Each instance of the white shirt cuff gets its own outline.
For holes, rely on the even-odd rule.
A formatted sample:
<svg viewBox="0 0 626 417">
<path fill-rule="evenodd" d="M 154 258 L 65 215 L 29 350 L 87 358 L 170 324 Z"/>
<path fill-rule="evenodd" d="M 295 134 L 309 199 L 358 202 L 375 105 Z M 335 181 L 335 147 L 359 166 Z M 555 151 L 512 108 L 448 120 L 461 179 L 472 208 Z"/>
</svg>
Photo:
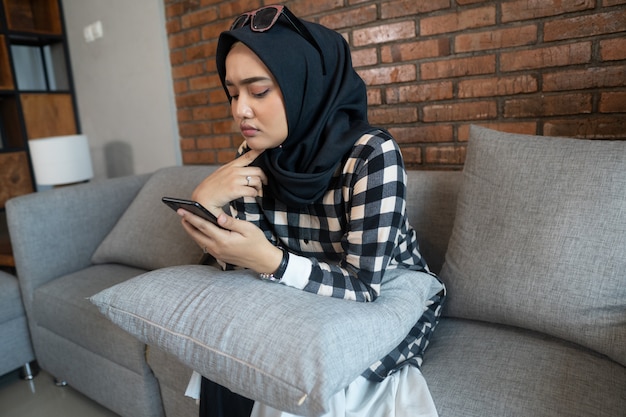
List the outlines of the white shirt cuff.
<svg viewBox="0 0 626 417">
<path fill-rule="evenodd" d="M 281 281 L 281 283 L 295 288 L 302 289 L 307 285 L 312 269 L 312 263 L 307 257 L 299 256 L 289 252 L 289 261 L 286 269 Z"/>
</svg>

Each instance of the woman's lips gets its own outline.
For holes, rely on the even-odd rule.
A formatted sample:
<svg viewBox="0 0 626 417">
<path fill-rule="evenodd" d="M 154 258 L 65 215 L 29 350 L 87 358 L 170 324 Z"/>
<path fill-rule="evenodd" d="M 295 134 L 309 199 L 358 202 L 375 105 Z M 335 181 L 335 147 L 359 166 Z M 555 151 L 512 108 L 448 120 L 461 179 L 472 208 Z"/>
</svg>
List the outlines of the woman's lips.
<svg viewBox="0 0 626 417">
<path fill-rule="evenodd" d="M 241 125 L 240 128 L 240 130 L 243 136 L 248 137 L 250 137 L 255 136 L 258 131 L 259 130 L 253 127 L 254 126 L 246 125 Z"/>
</svg>

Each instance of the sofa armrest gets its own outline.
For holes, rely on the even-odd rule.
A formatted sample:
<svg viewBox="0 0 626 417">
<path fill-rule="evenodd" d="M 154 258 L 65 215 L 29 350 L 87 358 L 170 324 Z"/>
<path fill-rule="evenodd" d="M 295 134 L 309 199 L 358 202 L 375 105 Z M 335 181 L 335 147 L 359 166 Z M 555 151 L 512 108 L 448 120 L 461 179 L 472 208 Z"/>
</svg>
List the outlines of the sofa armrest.
<svg viewBox="0 0 626 417">
<path fill-rule="evenodd" d="M 100 243 L 114 226 L 148 178 L 148 174 L 99 181 L 20 196 L 9 200 L 6 205 L 7 220 L 19 279 L 27 312 L 30 312 L 34 290 L 41 285 L 58 277 L 85 268 L 91 264 L 91 256 Z"/>
</svg>

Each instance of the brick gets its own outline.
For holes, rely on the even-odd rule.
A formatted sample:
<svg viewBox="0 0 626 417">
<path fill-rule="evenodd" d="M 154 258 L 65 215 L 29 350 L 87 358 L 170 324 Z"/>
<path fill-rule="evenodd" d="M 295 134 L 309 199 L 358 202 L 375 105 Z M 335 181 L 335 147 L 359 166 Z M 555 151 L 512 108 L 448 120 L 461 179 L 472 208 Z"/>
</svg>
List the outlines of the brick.
<svg viewBox="0 0 626 417">
<path fill-rule="evenodd" d="M 199 149 L 218 149 L 233 148 L 231 137 L 228 135 L 217 135 L 219 136 L 204 137 L 196 140 L 198 150 Z"/>
<path fill-rule="evenodd" d="M 575 93 L 577 94 L 535 95 L 530 97 L 518 98 L 504 101 L 504 117 L 509 118 L 542 117 L 546 116 L 588 114 L 592 112 L 592 98 L 591 94 Z"/>
<path fill-rule="evenodd" d="M 457 4 L 462 6 L 471 4 L 475 4 L 483 2 L 487 2 L 490 0 L 456 0 L 456 2 Z"/>
<path fill-rule="evenodd" d="M 196 150 L 196 140 L 194 139 L 184 139 L 184 138 L 179 140 L 180 147 L 182 151 Z"/>
<path fill-rule="evenodd" d="M 220 17 L 234 17 L 251 10 L 255 10 L 261 7 L 262 5 L 260 0 L 238 0 L 236 1 L 224 1 L 218 2 L 218 13 Z M 296 15 L 300 15 L 297 12 Z"/>
<path fill-rule="evenodd" d="M 173 66 L 183 65 L 185 57 L 184 54 L 184 50 L 180 49 L 173 51 L 170 52 L 170 64 Z"/>
<path fill-rule="evenodd" d="M 425 149 L 425 163 L 428 164 L 451 165 L 463 164 L 466 157 L 466 145 L 458 145 L 456 146 L 427 146 Z"/>
<path fill-rule="evenodd" d="M 438 142 L 449 142 L 453 141 L 453 131 L 452 126 L 447 124 L 437 125 L 420 124 L 412 127 L 401 127 L 389 128 L 389 131 L 399 144 L 431 143 Z"/>
<path fill-rule="evenodd" d="M 532 19 L 536 19 L 549 16 L 554 16 L 577 11 L 592 9 L 595 7 L 595 0 L 570 0 L 566 1 L 558 0 L 518 0 L 516 1 L 502 2 L 501 5 L 502 22 L 508 22 Z"/>
<path fill-rule="evenodd" d="M 207 95 L 201 92 L 191 92 L 193 93 L 186 94 L 182 96 L 178 96 L 176 101 L 178 108 L 182 108 L 191 107 L 208 104 L 208 99 Z"/>
<path fill-rule="evenodd" d="M 436 101 L 453 98 L 453 84 L 449 81 L 441 81 L 443 82 L 414 84 L 405 86 L 393 87 L 388 87 L 386 90 L 386 100 L 387 104 Z"/>
<path fill-rule="evenodd" d="M 365 66 L 369 66 L 374 65 L 378 63 L 378 58 L 376 48 L 369 48 L 365 49 L 357 50 L 351 52 L 351 56 L 354 68 Z"/>
<path fill-rule="evenodd" d="M 402 22 L 388 24 L 356 30 L 353 31 L 354 46 L 357 47 L 367 45 L 383 43 L 404 39 L 413 38 L 416 36 L 415 23 L 412 21 L 404 21 Z"/>
<path fill-rule="evenodd" d="M 504 48 L 534 44 L 537 40 L 537 25 L 526 25 L 524 26 L 479 32 L 457 35 L 454 40 L 454 50 L 456 53 L 476 51 Z"/>
<path fill-rule="evenodd" d="M 420 78 L 423 80 L 456 77 L 494 73 L 496 68 L 495 61 L 495 55 L 487 55 L 483 56 L 479 56 L 466 58 L 448 59 L 431 62 L 427 62 L 420 65 Z"/>
<path fill-rule="evenodd" d="M 180 95 L 184 94 L 189 91 L 189 89 L 187 79 L 182 79 L 174 81 L 174 91 L 177 96 Z"/>
<path fill-rule="evenodd" d="M 471 98 L 495 96 L 511 95 L 536 92 L 538 89 L 537 77 L 535 75 L 523 74 L 523 75 L 503 77 L 480 78 L 476 79 L 463 80 L 458 83 L 458 98 Z"/>
<path fill-rule="evenodd" d="M 187 46 L 192 45 L 200 41 L 201 38 L 199 29 L 193 29 L 187 31 L 171 34 L 168 38 L 168 42 L 170 50 L 174 49 Z"/>
<path fill-rule="evenodd" d="M 412 81 L 416 80 L 416 70 L 414 65 L 400 65 L 396 66 L 381 67 L 370 69 L 359 70 L 358 73 L 367 85 L 373 85 L 388 84 Z"/>
<path fill-rule="evenodd" d="M 516 71 L 530 69 L 564 66 L 587 63 L 591 61 L 591 42 L 580 42 L 582 43 L 568 44 L 534 49 L 522 51 L 509 52 L 501 54 L 500 67 L 502 71 Z"/>
<path fill-rule="evenodd" d="M 626 130 L 623 129 L 626 124 L 626 115 L 614 116 L 598 116 L 590 115 L 586 117 L 578 117 L 574 119 L 560 119 L 548 121 L 544 123 L 543 134 L 547 136 L 553 136 L 572 137 L 592 139 L 611 139 L 626 140 Z"/>
<path fill-rule="evenodd" d="M 191 110 L 192 114 L 193 120 L 199 121 L 206 120 L 212 120 L 227 119 L 231 117 L 231 112 L 229 106 L 225 105 L 208 105 L 204 106 L 196 107 Z"/>
<path fill-rule="evenodd" d="M 579 16 L 567 19 L 562 19 L 546 22 L 544 26 L 544 41 L 551 41 L 568 39 L 599 35 L 626 31 L 626 10 L 618 10 L 610 12 L 597 14 Z"/>
<path fill-rule="evenodd" d="M 626 113 L 626 92 L 608 92 L 600 94 L 599 111 L 603 113 L 612 113 L 616 112 L 621 113 Z"/>
<path fill-rule="evenodd" d="M 443 122 L 465 120 L 477 120 L 493 118 L 497 117 L 497 107 L 495 101 L 490 100 L 488 101 L 469 101 L 447 104 L 437 104 L 424 106 L 423 111 L 423 122 Z"/>
<path fill-rule="evenodd" d="M 626 85 L 626 66 L 610 66 L 608 67 L 594 67 L 577 70 L 567 70 L 548 73 L 543 76 L 543 91 L 576 90 L 594 88 L 617 87 Z"/>
<path fill-rule="evenodd" d="M 368 87 L 367 92 L 367 101 L 369 106 L 374 105 L 378 105 L 382 104 L 382 93 L 380 88 L 374 88 Z"/>
<path fill-rule="evenodd" d="M 182 108 L 184 109 L 179 109 L 177 112 L 177 119 L 179 123 L 193 120 L 193 117 L 191 109 L 187 108 Z"/>
<path fill-rule="evenodd" d="M 514 133 L 532 135 L 537 135 L 537 124 L 534 122 L 483 122 L 479 123 L 464 124 L 458 127 L 457 140 L 465 142 L 469 140 L 469 129 L 472 124 L 498 131 L 510 133 Z"/>
<path fill-rule="evenodd" d="M 334 11 L 344 6 L 344 0 L 316 0 L 314 1 L 293 1 L 289 2 L 288 6 L 293 13 L 297 16 L 305 18 L 308 16 L 324 12 Z M 271 4 L 272 2 L 265 1 L 266 4 Z M 276 1 L 272 3 L 280 3 Z"/>
<path fill-rule="evenodd" d="M 206 164 L 213 164 L 217 163 L 217 157 L 215 151 L 206 151 L 202 152 L 194 151 L 186 151 L 182 153 L 183 164 L 187 165 Z"/>
<path fill-rule="evenodd" d="M 232 150 L 228 151 L 224 150 L 222 151 L 218 151 L 217 154 L 217 163 L 222 164 L 227 163 L 235 159 L 236 155 L 236 150 Z"/>
<path fill-rule="evenodd" d="M 439 39 L 432 39 L 423 41 L 402 43 L 397 43 L 381 46 L 381 61 L 385 63 L 398 62 L 417 60 L 427 58 L 448 56 L 450 53 L 450 44 L 449 39 L 441 38 Z"/>
<path fill-rule="evenodd" d="M 201 27 L 201 39 L 211 41 L 217 45 L 217 41 L 221 33 L 229 29 L 232 23 L 229 19 L 228 21 L 219 21 L 213 24 L 206 24 Z"/>
<path fill-rule="evenodd" d="M 438 10 L 450 8 L 450 0 L 431 0 L 427 1 L 405 0 L 395 0 L 397 1 L 380 2 L 381 14 L 381 19 L 390 19 L 412 15 L 417 15 L 435 11 Z"/>
<path fill-rule="evenodd" d="M 185 61 L 204 60 L 213 59 L 215 55 L 216 51 L 216 45 L 208 43 L 199 43 L 194 45 L 186 47 L 184 50 Z"/>
<path fill-rule="evenodd" d="M 195 77 L 189 78 L 189 86 L 191 90 L 204 90 L 214 88 L 221 88 L 221 83 L 217 74 L 213 74 L 209 75 L 203 75 L 199 77 Z"/>
<path fill-rule="evenodd" d="M 211 125 L 213 125 L 212 132 L 218 134 L 234 133 L 239 131 L 233 120 L 231 119 L 225 121 L 216 121 Z"/>
<path fill-rule="evenodd" d="M 373 107 L 369 109 L 368 114 L 369 121 L 374 125 L 406 123 L 416 122 L 418 118 L 417 108 L 413 107 L 401 107 L 394 106 L 390 107 Z"/>
<path fill-rule="evenodd" d="M 422 163 L 422 148 L 417 146 L 409 146 L 407 147 L 401 147 L 401 153 L 406 167 L 407 166 L 417 165 Z"/>
<path fill-rule="evenodd" d="M 422 18 L 419 23 L 420 31 L 420 35 L 425 36 L 453 32 L 480 27 L 496 25 L 496 10 L 494 5 L 484 7 L 458 11 L 457 13 L 449 13 L 437 16 Z"/>
<path fill-rule="evenodd" d="M 200 135 L 207 135 L 212 133 L 210 123 L 187 122 L 179 124 L 179 130 L 181 137 L 185 138 L 189 138 Z"/>
<path fill-rule="evenodd" d="M 204 25 L 217 19 L 217 12 L 213 7 L 208 9 L 203 9 L 190 13 L 184 14 L 181 18 L 181 25 L 184 30 L 190 28 Z"/>
<path fill-rule="evenodd" d="M 377 19 L 377 8 L 375 4 L 354 9 L 350 9 L 346 11 L 341 11 L 321 17 L 318 23 L 335 30 L 348 27 L 353 27 L 376 21 Z"/>
<path fill-rule="evenodd" d="M 180 19 L 171 19 L 166 22 L 166 32 L 169 34 L 178 33 L 181 29 L 181 24 Z"/>
<path fill-rule="evenodd" d="M 172 75 L 174 80 L 186 78 L 193 76 L 196 76 L 204 72 L 204 68 L 202 63 L 189 63 L 189 64 L 178 66 L 172 68 Z"/>
<path fill-rule="evenodd" d="M 618 37 L 620 38 L 609 39 L 600 41 L 600 57 L 602 61 L 622 60 L 626 59 L 626 37 Z"/>
</svg>

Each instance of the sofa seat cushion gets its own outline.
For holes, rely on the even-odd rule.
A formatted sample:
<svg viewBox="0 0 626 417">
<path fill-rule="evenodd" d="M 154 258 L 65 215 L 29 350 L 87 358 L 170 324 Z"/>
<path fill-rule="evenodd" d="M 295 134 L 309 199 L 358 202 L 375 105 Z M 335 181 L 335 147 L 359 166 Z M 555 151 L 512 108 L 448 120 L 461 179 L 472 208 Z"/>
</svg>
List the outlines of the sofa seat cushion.
<svg viewBox="0 0 626 417">
<path fill-rule="evenodd" d="M 611 417 L 622 415 L 626 409 L 626 368 L 620 364 L 590 350 L 565 341 L 538 333 L 509 326 L 459 319 L 444 318 L 440 322 L 425 356 L 422 369 L 440 416 L 452 417 L 519 416 L 549 417 L 582 416 Z"/>
<path fill-rule="evenodd" d="M 23 316 L 25 314 L 20 291 L 18 281 L 16 277 L 0 270 L 0 324 L 4 323 Z"/>
<path fill-rule="evenodd" d="M 386 273 L 380 297 L 373 303 L 360 303 L 318 295 L 258 279 L 252 271 L 223 271 L 207 266 L 185 266 L 156 270 L 103 291 L 91 299 L 108 318 L 148 344 L 155 345 L 178 358 L 181 362 L 210 379 L 244 396 L 298 415 L 319 415 L 326 411 L 330 397 L 353 381 L 371 365 L 399 345 L 423 313 L 427 300 L 441 289 L 441 284 L 430 275 L 413 271 L 390 270 Z"/>
<path fill-rule="evenodd" d="M 139 192 L 131 204 L 93 254 L 92 262 L 97 264 L 108 263 L 117 263 L 150 270 L 176 265 L 197 264 L 202 258 L 202 251 L 186 233 L 183 228 L 179 217 L 161 201 L 163 196 L 190 198 L 195 187 L 217 167 L 215 166 L 186 166 L 164 168 L 154 173 Z"/>
<path fill-rule="evenodd" d="M 175 356 L 170 354 L 155 346 L 149 346 L 148 349 L 147 359 L 148 365 L 153 372 L 158 381 L 166 416 L 197 416 L 199 412 L 198 404 L 195 399 L 181 394 L 185 391 L 193 372 L 190 368 L 179 361 Z"/>
<path fill-rule="evenodd" d="M 454 226 L 441 276 L 450 291 L 444 315 L 511 325 L 541 332 L 591 348 L 626 366 L 626 141 L 606 141 L 534 136 L 504 133 L 472 126 Z"/>
<path fill-rule="evenodd" d="M 87 299 L 102 290 L 145 272 L 144 270 L 115 264 L 96 265 L 56 279 L 38 288 L 34 293 L 33 313 L 36 324 L 89 350 L 140 374 L 144 373 L 145 361 L 145 344 L 139 341 L 113 324 L 99 313 L 98 309 Z"/>
</svg>

